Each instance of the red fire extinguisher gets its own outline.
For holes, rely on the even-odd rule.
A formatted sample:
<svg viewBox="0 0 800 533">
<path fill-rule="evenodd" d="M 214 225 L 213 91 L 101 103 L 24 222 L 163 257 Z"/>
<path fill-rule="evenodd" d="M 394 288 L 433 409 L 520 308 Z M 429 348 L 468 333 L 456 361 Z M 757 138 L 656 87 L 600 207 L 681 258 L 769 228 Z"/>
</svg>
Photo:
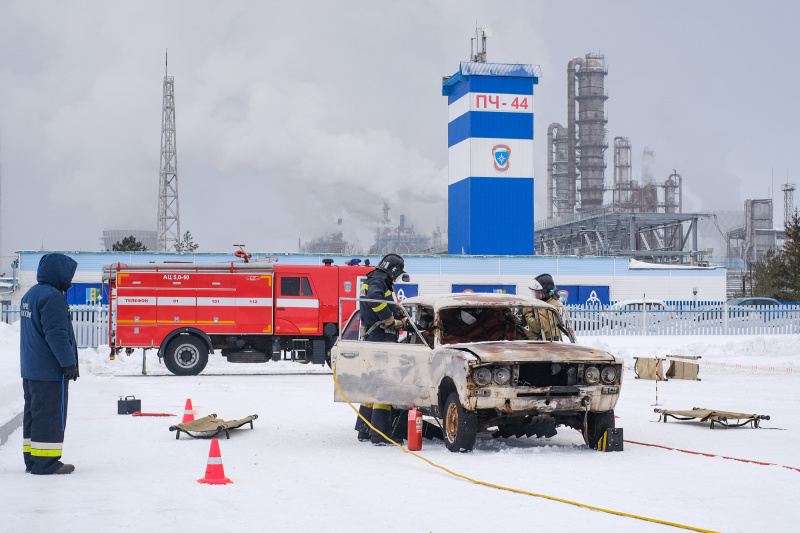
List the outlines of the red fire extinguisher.
<svg viewBox="0 0 800 533">
<path fill-rule="evenodd" d="M 421 450 L 423 421 L 422 414 L 421 412 L 415 409 L 411 409 L 408 413 L 408 429 L 407 433 L 408 439 L 408 450 L 413 451 Z"/>
</svg>

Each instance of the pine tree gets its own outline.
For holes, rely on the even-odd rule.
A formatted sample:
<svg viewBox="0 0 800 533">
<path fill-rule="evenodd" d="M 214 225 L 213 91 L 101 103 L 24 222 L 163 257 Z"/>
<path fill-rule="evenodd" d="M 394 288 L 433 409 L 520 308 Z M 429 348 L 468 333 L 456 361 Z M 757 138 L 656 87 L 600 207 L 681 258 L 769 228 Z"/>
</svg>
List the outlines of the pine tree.
<svg viewBox="0 0 800 533">
<path fill-rule="evenodd" d="M 769 251 L 764 258 L 753 266 L 752 276 L 753 296 L 769 297 L 785 302 L 800 302 L 800 215 L 796 209 L 785 230 L 786 239 L 782 248 L 779 252 Z"/>
<path fill-rule="evenodd" d="M 783 296 L 786 274 L 786 266 L 783 255 L 770 249 L 765 255 L 763 259 L 754 264 L 752 270 L 752 292 L 754 296 L 772 298 L 780 300 L 784 300 Z"/>
<path fill-rule="evenodd" d="M 139 241 L 132 235 L 122 239 L 122 241 L 115 242 L 112 246 L 112 251 L 147 251 L 146 247 L 143 243 Z"/>
<path fill-rule="evenodd" d="M 786 239 L 782 249 L 781 254 L 784 258 L 786 268 L 785 281 L 787 297 L 784 301 L 800 302 L 800 212 L 796 209 L 785 230 Z"/>
<path fill-rule="evenodd" d="M 198 249 L 200 245 L 198 245 L 193 242 L 193 238 L 190 231 L 186 231 L 182 238 L 181 242 L 177 244 L 176 249 L 177 253 L 191 253 Z"/>
</svg>

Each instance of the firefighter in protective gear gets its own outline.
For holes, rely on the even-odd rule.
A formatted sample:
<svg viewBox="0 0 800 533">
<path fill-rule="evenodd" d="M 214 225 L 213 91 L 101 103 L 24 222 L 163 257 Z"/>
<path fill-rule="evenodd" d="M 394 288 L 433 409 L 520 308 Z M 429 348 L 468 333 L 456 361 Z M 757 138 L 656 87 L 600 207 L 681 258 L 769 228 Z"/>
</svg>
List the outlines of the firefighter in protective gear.
<svg viewBox="0 0 800 533">
<path fill-rule="evenodd" d="M 38 284 L 32 287 L 21 300 L 20 319 L 20 365 L 24 397 L 23 426 L 23 455 L 27 472 L 34 474 L 70 474 L 75 466 L 60 462 L 62 453 L 67 411 L 69 381 L 78 379 L 77 347 L 66 298 L 63 293 L 70 288 L 78 263 L 64 254 L 46 254 L 41 258 L 37 273 Z"/>
<path fill-rule="evenodd" d="M 561 336 L 555 325 L 549 315 L 548 310 L 542 309 L 524 308 L 523 313 L 526 324 L 533 338 L 537 340 L 560 340 Z M 556 287 L 553 279 L 551 275 L 545 273 L 535 277 L 529 285 L 536 299 L 538 299 L 555 307 L 560 311 L 561 304 L 556 292 Z"/>
<path fill-rule="evenodd" d="M 404 322 L 400 318 L 394 299 L 394 282 L 404 274 L 404 259 L 396 254 L 387 254 L 380 261 L 377 267 L 369 273 L 360 290 L 360 297 L 366 301 L 360 301 L 362 340 L 373 342 L 397 342 L 398 331 L 404 328 Z M 378 404 L 371 405 L 362 404 L 359 409 L 360 414 L 370 421 L 373 426 L 388 436 L 392 427 L 392 413 L 390 405 Z M 385 438 L 373 430 L 359 417 L 355 428 L 358 432 L 358 439 L 362 441 L 369 440 L 375 445 L 389 444 Z"/>
</svg>

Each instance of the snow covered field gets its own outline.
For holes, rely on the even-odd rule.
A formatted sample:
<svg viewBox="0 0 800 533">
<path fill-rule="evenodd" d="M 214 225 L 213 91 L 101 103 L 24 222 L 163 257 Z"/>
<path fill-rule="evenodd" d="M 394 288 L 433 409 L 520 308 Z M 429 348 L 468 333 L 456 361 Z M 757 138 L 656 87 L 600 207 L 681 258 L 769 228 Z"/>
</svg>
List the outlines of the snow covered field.
<svg viewBox="0 0 800 533">
<path fill-rule="evenodd" d="M 0 448 L 0 531 L 194 531 L 212 528 L 219 531 L 524 531 L 670 531 L 676 528 L 477 485 L 454 477 L 394 447 L 379 447 L 357 442 L 353 428 L 355 415 L 348 405 L 333 403 L 333 381 L 329 369 L 287 362 L 233 366 L 214 354 L 202 376 L 183 378 L 170 375 L 151 353 L 148 357 L 148 376 L 141 376 L 141 352 L 109 362 L 106 349 L 81 351 L 81 378 L 71 385 L 64 460 L 77 466 L 70 476 L 34 476 L 25 474 L 18 428 Z M 602 453 L 585 448 L 580 433 L 562 427 L 553 439 L 496 439 L 481 434 L 472 454 L 450 454 L 441 441 L 424 441 L 421 455 L 460 474 L 493 484 L 713 531 L 796 531 L 800 510 L 795 500 L 800 488 L 800 471 L 709 457 L 626 443 L 623 453 Z M 616 415 L 627 440 L 797 467 L 800 417 L 800 340 L 797 336 L 695 337 L 586 337 L 580 341 L 624 357 L 627 365 Z M 764 429 L 713 429 L 698 422 L 657 423 L 654 382 L 634 379 L 632 357 L 669 354 L 702 355 L 704 362 L 741 363 L 749 370 L 701 366 L 699 382 L 673 380 L 658 384 L 658 401 L 667 409 L 711 408 L 771 415 Z M 258 413 L 254 430 L 238 429 L 220 443 L 225 472 L 234 484 L 208 487 L 195 481 L 204 476 L 210 441 L 176 437 L 167 427 L 181 419 L 117 416 L 115 403 L 122 394 L 141 398 L 143 411 L 182 414 L 185 401 L 191 397 L 197 418 L 213 413 L 227 420 Z M 22 406 L 17 327 L 0 324 L 0 426 L 13 419 Z M 775 373 L 749 371 L 750 365 L 775 366 Z M 794 374 L 781 373 L 792 366 Z"/>
</svg>

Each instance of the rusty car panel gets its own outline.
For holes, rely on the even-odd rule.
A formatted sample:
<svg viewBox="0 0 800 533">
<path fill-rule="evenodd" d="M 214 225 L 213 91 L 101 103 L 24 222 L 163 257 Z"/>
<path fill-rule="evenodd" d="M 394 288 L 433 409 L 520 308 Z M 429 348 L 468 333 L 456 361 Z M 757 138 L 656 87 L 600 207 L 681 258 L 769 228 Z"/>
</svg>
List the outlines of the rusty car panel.
<svg viewBox="0 0 800 533">
<path fill-rule="evenodd" d="M 487 342 L 458 344 L 449 346 L 468 350 L 479 358 L 482 363 L 496 362 L 523 361 L 577 361 L 614 363 L 615 358 L 606 352 L 574 344 L 566 344 L 544 341 L 499 341 L 495 342 Z"/>
</svg>

